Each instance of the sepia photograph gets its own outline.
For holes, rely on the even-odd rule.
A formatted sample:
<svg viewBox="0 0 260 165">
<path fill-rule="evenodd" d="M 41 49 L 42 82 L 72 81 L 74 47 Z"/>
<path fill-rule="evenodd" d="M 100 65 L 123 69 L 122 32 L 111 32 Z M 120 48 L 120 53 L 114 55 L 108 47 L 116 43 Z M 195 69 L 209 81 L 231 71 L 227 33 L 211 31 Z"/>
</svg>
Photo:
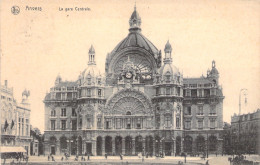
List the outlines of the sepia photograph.
<svg viewBox="0 0 260 165">
<path fill-rule="evenodd" d="M 1 164 L 58 165 L 66 164 L 75 165 L 136 165 L 140 164 L 157 165 L 260 165 L 260 2 L 256 0 L 161 0 L 77 0 L 23 0 L 1 0 L 0 5 L 0 105 L 0 160 Z"/>
</svg>

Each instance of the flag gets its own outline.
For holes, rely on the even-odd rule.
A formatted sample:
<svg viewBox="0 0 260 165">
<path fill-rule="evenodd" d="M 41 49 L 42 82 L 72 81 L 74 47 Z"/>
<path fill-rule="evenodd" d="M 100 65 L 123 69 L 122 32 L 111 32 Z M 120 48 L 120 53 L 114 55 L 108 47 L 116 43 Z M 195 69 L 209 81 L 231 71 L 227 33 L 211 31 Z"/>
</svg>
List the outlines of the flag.
<svg viewBox="0 0 260 165">
<path fill-rule="evenodd" d="M 14 121 L 12 119 L 11 128 L 12 129 L 14 125 Z"/>
<path fill-rule="evenodd" d="M 9 125 L 6 119 L 4 127 L 5 132 L 6 130 Z"/>
</svg>

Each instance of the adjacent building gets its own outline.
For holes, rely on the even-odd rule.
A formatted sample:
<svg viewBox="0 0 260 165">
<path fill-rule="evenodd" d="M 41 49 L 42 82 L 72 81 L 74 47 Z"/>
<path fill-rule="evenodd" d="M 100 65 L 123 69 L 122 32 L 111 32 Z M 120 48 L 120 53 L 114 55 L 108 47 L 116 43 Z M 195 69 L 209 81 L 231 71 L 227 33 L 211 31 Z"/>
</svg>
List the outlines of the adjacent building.
<svg viewBox="0 0 260 165">
<path fill-rule="evenodd" d="M 1 105 L 0 109 L 1 111 L 1 146 L 2 151 L 1 149 L 2 154 L 5 150 L 8 150 L 8 147 L 12 147 L 16 146 L 16 148 L 12 148 L 13 151 L 19 150 L 21 153 L 22 149 L 18 147 L 23 147 L 28 155 L 29 151 L 30 153 L 30 140 L 31 142 L 30 133 L 30 103 L 28 102 L 29 92 L 30 91 L 25 90 L 22 94 L 22 102 L 18 104 L 13 95 L 13 88 L 8 87 L 8 83 L 5 79 L 5 84 L 1 86 Z"/>
<path fill-rule="evenodd" d="M 190 154 L 197 153 L 222 153 L 222 139 L 220 133 L 223 129 L 223 96 L 221 87 L 219 84 L 219 73 L 214 60 L 212 66 L 205 77 L 203 76 L 196 78 L 183 78 L 183 74 L 172 64 L 173 58 L 172 47 L 169 41 L 166 44 L 163 53 L 155 47 L 155 45 L 144 36 L 141 31 L 141 19 L 135 7 L 129 21 L 129 34 L 113 49 L 111 53 L 107 54 L 105 66 L 105 75 L 101 74 L 95 60 L 98 56 L 93 46 L 90 47 L 88 54 L 88 62 L 86 68 L 75 81 L 63 81 L 61 76 L 57 76 L 53 87 L 51 87 L 44 100 L 45 108 L 45 140 L 44 142 L 45 154 L 65 154 L 63 153 L 75 154 L 112 155 L 124 154 L 125 155 L 134 155 L 141 153 L 152 155 L 157 155 L 160 153 L 167 155 L 181 155 L 182 151 Z"/>
<path fill-rule="evenodd" d="M 259 141 L 260 135 L 259 127 L 260 125 L 260 109 L 257 109 L 255 112 L 241 115 L 239 115 L 233 114 L 235 115 L 231 117 L 230 138 L 231 144 L 233 151 L 231 152 L 238 153 L 240 152 L 245 153 L 256 154 L 260 154 L 260 139 Z"/>
</svg>

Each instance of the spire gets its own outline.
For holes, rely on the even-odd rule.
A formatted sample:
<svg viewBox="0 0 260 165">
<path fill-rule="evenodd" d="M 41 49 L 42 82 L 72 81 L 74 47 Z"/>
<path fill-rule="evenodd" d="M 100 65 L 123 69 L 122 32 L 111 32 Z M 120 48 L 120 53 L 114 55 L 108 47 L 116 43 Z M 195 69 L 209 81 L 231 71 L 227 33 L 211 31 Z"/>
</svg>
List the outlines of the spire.
<svg viewBox="0 0 260 165">
<path fill-rule="evenodd" d="M 136 9 L 136 1 L 135 3 L 134 10 L 130 18 L 129 22 L 130 28 L 129 30 L 130 32 L 135 31 L 141 31 L 141 27 L 140 29 L 141 23 L 141 18 L 138 13 Z"/>
<path fill-rule="evenodd" d="M 95 60 L 95 50 L 92 44 L 89 50 L 89 60 L 88 65 L 96 65 Z"/>
<path fill-rule="evenodd" d="M 172 47 L 169 41 L 170 40 L 168 40 L 165 46 L 164 53 L 165 51 L 165 56 L 164 61 L 165 65 L 167 63 L 171 64 L 172 62 L 171 54 L 172 52 Z"/>
</svg>

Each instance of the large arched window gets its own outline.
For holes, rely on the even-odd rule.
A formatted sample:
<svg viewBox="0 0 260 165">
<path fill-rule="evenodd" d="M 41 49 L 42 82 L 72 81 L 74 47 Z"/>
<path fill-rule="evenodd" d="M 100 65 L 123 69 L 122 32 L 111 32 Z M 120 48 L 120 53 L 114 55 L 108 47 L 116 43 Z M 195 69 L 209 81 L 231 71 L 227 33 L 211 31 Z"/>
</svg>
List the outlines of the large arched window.
<svg viewBox="0 0 260 165">
<path fill-rule="evenodd" d="M 217 140 L 216 136 L 210 136 L 209 139 L 209 151 L 216 151 L 217 147 L 216 149 L 217 145 Z"/>
</svg>

